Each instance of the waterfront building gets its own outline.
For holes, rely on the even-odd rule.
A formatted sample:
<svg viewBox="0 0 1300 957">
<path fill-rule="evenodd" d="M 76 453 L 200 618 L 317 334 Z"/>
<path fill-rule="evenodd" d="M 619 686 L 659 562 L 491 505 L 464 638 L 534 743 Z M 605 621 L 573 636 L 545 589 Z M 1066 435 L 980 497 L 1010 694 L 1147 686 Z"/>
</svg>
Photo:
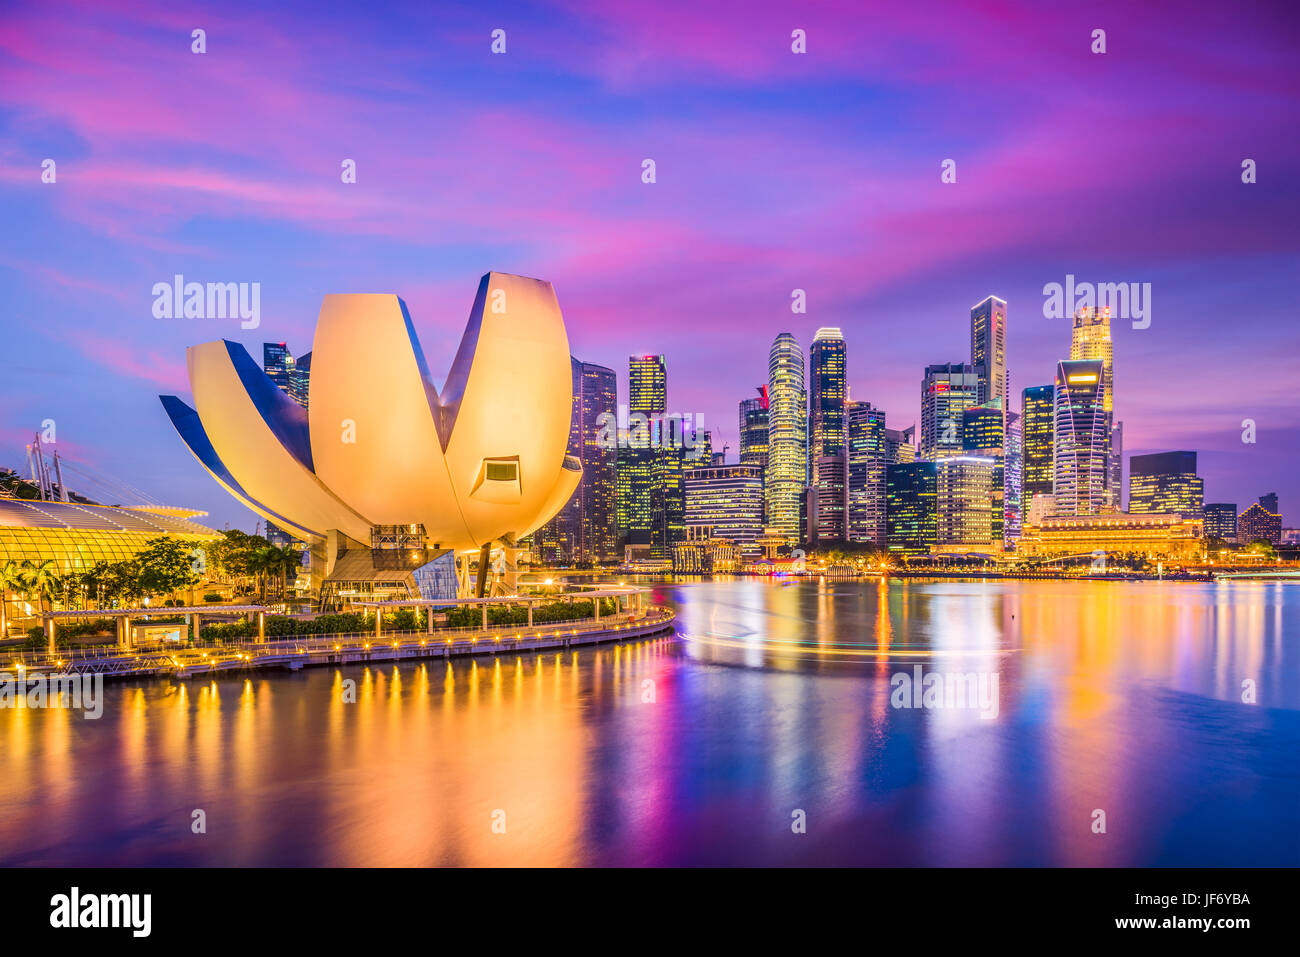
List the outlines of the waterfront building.
<svg viewBox="0 0 1300 957">
<path fill-rule="evenodd" d="M 1259 504 L 1267 511 L 1276 514 L 1280 515 L 1280 511 L 1277 493 L 1271 492 L 1261 496 L 1258 500 Z"/>
<path fill-rule="evenodd" d="M 1023 443 L 1023 460 L 1022 503 L 1026 514 L 1035 496 L 1052 494 L 1054 482 L 1054 453 L 1055 433 L 1054 416 L 1055 390 L 1053 384 L 1025 388 L 1022 393 L 1021 420 Z"/>
<path fill-rule="evenodd" d="M 720 537 L 735 543 L 745 554 L 756 554 L 759 550 L 758 541 L 763 532 L 762 516 L 763 500 L 762 472 L 757 465 L 718 464 L 710 466 L 687 468 L 684 473 L 685 503 L 685 528 L 708 526 Z"/>
<path fill-rule="evenodd" d="M 1027 557 L 1045 557 L 1088 556 L 1099 550 L 1115 555 L 1137 555 L 1152 560 L 1194 562 L 1204 558 L 1203 519 L 1171 514 L 1141 514 L 1106 513 L 1087 515 L 1056 515 L 1043 518 L 1040 523 L 1025 526 L 1017 546 L 1017 554 Z"/>
<path fill-rule="evenodd" d="M 846 523 L 848 541 L 867 542 L 882 546 L 886 545 L 886 503 L 885 472 L 889 461 L 885 412 L 864 401 L 848 402 L 846 411 L 847 445 L 847 504 Z"/>
<path fill-rule="evenodd" d="M 935 462 L 935 543 L 938 551 L 971 550 L 983 551 L 1000 550 L 1002 545 L 1000 502 L 1000 475 L 994 458 L 962 455 L 942 458 Z M 999 508 L 991 508 L 991 502 L 996 500 Z"/>
<path fill-rule="evenodd" d="M 313 342 L 311 403 L 307 411 L 287 396 L 237 343 L 221 339 L 189 348 L 187 362 L 196 409 L 172 395 L 160 398 L 176 429 L 200 463 L 231 494 L 266 520 L 273 522 L 313 548 L 312 572 L 329 574 L 327 537 L 343 537 L 351 550 L 363 548 L 377 525 L 423 525 L 429 549 L 452 549 L 465 558 L 497 545 L 505 559 L 503 585 L 509 589 L 519 540 L 552 518 L 576 490 L 582 475 L 581 459 L 567 453 L 572 413 L 571 359 L 562 315 L 549 282 L 491 272 L 482 277 L 461 345 L 439 393 L 434 390 L 404 302 L 394 295 L 328 295 L 324 299 Z M 489 290 L 509 295 L 510 310 L 496 313 L 488 305 Z"/>
<path fill-rule="evenodd" d="M 149 506 L 124 507 L 0 498 L 0 566 L 12 561 L 18 564 L 29 561 L 37 565 L 53 560 L 59 576 L 86 571 L 99 561 L 114 562 L 130 560 L 146 548 L 150 540 L 165 536 L 202 548 L 223 538 L 218 532 L 189 519 L 208 514 L 203 511 L 179 507 Z"/>
<path fill-rule="evenodd" d="M 962 455 L 961 414 L 967 408 L 978 404 L 978 377 L 970 364 L 934 364 L 926 367 L 921 387 L 921 422 L 919 458 L 929 460 L 948 455 Z"/>
<path fill-rule="evenodd" d="M 1195 451 L 1174 451 L 1144 455 L 1135 455 L 1130 458 L 1129 512 L 1133 514 L 1176 513 L 1191 517 L 1201 517 L 1203 513 L 1204 482 L 1196 473 L 1197 456 Z"/>
<path fill-rule="evenodd" d="M 977 377 L 975 404 L 982 405 L 997 401 L 1006 409 L 1009 395 L 1008 387 L 1009 383 L 1006 360 L 1006 301 L 994 296 L 990 296 L 972 307 L 970 315 L 971 349 L 971 365 Z"/>
<path fill-rule="evenodd" d="M 890 551 L 905 555 L 928 554 L 937 541 L 938 530 L 936 504 L 938 467 L 935 461 L 915 461 L 917 462 L 891 464 L 886 467 L 886 501 L 887 546 Z"/>
<path fill-rule="evenodd" d="M 1054 424 L 1055 438 L 1053 495 L 1058 513 L 1068 515 L 1083 515 L 1099 513 L 1107 509 L 1106 484 L 1109 424 L 1104 406 L 1105 396 L 1102 361 L 1093 360 L 1061 360 L 1058 364 L 1055 385 Z"/>
<path fill-rule="evenodd" d="M 1007 422 L 1000 398 L 981 405 L 970 407 L 962 411 L 962 453 L 989 458 L 993 463 L 993 471 L 988 503 L 991 510 L 992 540 L 1003 541 L 1006 519 L 1005 460 L 1006 428 Z"/>
<path fill-rule="evenodd" d="M 1122 490 L 1122 446 L 1117 450 L 1112 443 L 1114 426 L 1113 399 L 1113 345 L 1110 326 L 1110 306 L 1104 306 L 1097 308 L 1082 307 L 1073 316 L 1070 360 L 1097 360 L 1103 364 L 1103 405 L 1105 421 L 1105 459 L 1106 463 L 1101 510 L 1117 511 L 1121 508 Z"/>
<path fill-rule="evenodd" d="M 628 443 L 626 430 L 621 430 L 616 457 L 616 522 L 619 533 L 618 539 L 623 545 L 632 544 L 649 546 L 650 524 L 650 498 L 652 454 L 648 448 L 634 448 Z"/>
<path fill-rule="evenodd" d="M 672 571 L 677 574 L 700 574 L 731 573 L 739 570 L 744 563 L 742 549 L 724 536 L 717 534 L 713 527 L 705 525 L 687 525 L 683 539 L 674 546 L 672 557 Z"/>
<path fill-rule="evenodd" d="M 649 508 L 650 530 L 650 557 L 656 560 L 671 560 L 673 547 L 685 535 L 685 511 L 684 473 L 688 450 L 679 444 L 668 444 L 650 450 L 650 495 Z"/>
<path fill-rule="evenodd" d="M 1217 538 L 1227 543 L 1236 543 L 1238 535 L 1237 524 L 1237 510 L 1235 503 L 1207 503 L 1204 507 L 1204 534 L 1207 539 Z"/>
<path fill-rule="evenodd" d="M 650 423 L 648 435 L 640 435 L 641 429 L 632 429 L 621 443 L 617 458 L 619 503 L 618 515 L 625 545 L 647 545 L 651 558 L 661 561 L 671 559 L 672 547 L 684 532 L 684 493 L 682 485 L 682 470 L 685 463 L 683 434 L 680 420 L 667 420 L 666 365 L 663 355 L 629 356 L 629 414 L 646 416 Z"/>
<path fill-rule="evenodd" d="M 1281 541 L 1281 515 L 1277 512 L 1269 509 L 1264 503 L 1268 498 L 1276 509 L 1276 495 L 1270 492 L 1271 496 L 1265 496 L 1258 502 L 1249 506 L 1237 519 L 1237 541 L 1244 546 L 1257 541 L 1262 541 L 1275 545 Z"/>
<path fill-rule="evenodd" d="M 803 354 L 793 334 L 784 331 L 776 337 L 769 353 L 769 421 L 768 464 L 765 476 L 765 504 L 767 524 L 794 542 L 800 538 L 803 531 L 800 519 L 808 471 L 807 428 L 807 396 L 805 388 Z"/>
<path fill-rule="evenodd" d="M 768 461 L 769 403 L 766 384 L 758 387 L 758 397 L 741 400 L 739 404 L 739 439 L 740 445 L 739 464 L 755 466 L 762 472 L 766 471 Z"/>
<path fill-rule="evenodd" d="M 1003 502 L 1004 506 L 1003 541 L 1006 546 L 1011 547 L 1019 536 L 1023 521 L 1023 430 L 1020 415 L 1009 410 L 1006 414 L 1003 481 Z"/>
<path fill-rule="evenodd" d="M 812 543 L 843 542 L 846 536 L 847 476 L 845 403 L 847 395 L 846 374 L 846 345 L 839 328 L 824 327 L 817 330 L 809 354 L 808 377 L 809 403 L 809 460 L 811 472 L 807 539 Z"/>
<path fill-rule="evenodd" d="M 1115 422 L 1110 431 L 1107 471 L 1107 499 L 1110 510 L 1119 511 L 1125 510 L 1122 495 L 1124 485 L 1123 452 L 1123 422 Z"/>
<path fill-rule="evenodd" d="M 534 533 L 534 551 L 541 561 L 568 564 L 617 560 L 617 449 L 601 437 L 617 414 L 617 376 L 611 369 L 571 357 L 571 378 L 573 394 L 568 453 L 578 458 L 583 466 L 583 475 L 574 494 L 554 518 Z"/>
</svg>

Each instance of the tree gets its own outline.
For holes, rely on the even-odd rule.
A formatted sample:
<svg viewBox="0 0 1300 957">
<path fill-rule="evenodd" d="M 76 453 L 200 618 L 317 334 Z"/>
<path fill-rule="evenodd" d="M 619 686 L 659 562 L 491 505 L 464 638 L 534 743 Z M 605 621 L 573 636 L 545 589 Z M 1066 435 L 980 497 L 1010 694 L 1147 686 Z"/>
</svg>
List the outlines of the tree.
<svg viewBox="0 0 1300 957">
<path fill-rule="evenodd" d="M 61 580 L 55 563 L 51 558 L 38 563 L 28 560 L 23 562 L 21 570 L 26 590 L 34 592 L 38 595 L 42 611 L 46 609 L 61 588 Z"/>
<path fill-rule="evenodd" d="M 8 638 L 8 623 L 7 610 L 10 599 L 10 592 L 26 592 L 26 579 L 22 569 L 16 562 L 9 560 L 0 569 L 0 639 Z"/>
<path fill-rule="evenodd" d="M 176 591 L 193 587 L 201 579 L 193 570 L 192 546 L 167 536 L 149 540 L 145 547 L 136 557 L 139 569 L 139 591 L 149 595 L 165 594 L 173 598 Z"/>
<path fill-rule="evenodd" d="M 271 546 L 277 551 L 279 558 L 281 581 L 281 597 L 287 597 L 287 579 L 291 570 L 295 571 L 301 565 L 302 553 L 294 547 L 286 545 L 281 547 Z"/>
</svg>

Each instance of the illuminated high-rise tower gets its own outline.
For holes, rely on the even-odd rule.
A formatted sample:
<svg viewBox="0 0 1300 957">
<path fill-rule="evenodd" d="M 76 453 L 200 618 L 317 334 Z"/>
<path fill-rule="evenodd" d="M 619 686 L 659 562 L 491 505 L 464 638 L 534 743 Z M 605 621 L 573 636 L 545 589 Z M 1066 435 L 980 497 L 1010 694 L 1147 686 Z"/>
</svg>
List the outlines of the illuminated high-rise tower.
<svg viewBox="0 0 1300 957">
<path fill-rule="evenodd" d="M 629 356 L 629 413 L 641 413 L 650 417 L 661 416 L 667 413 L 666 392 L 666 368 L 664 355 Z"/>
<path fill-rule="evenodd" d="M 290 370 L 292 362 L 292 357 L 285 342 L 273 343 L 268 342 L 263 344 L 263 370 L 275 385 L 288 394 L 290 387 Z"/>
<path fill-rule="evenodd" d="M 1109 414 L 1113 412 L 1113 346 L 1110 329 L 1110 307 L 1096 308 L 1082 308 L 1074 315 L 1070 359 L 1075 360 L 1095 359 L 1103 362 L 1104 367 L 1103 386 L 1105 397 L 1104 411 Z"/>
<path fill-rule="evenodd" d="M 1022 412 L 1021 419 L 1023 450 L 1022 505 L 1026 516 L 1034 496 L 1052 495 L 1054 480 L 1054 443 L 1055 439 L 1054 410 L 1054 386 L 1050 384 L 1025 388 L 1022 393 Z"/>
<path fill-rule="evenodd" d="M 547 523 L 533 534 L 534 550 L 542 560 L 569 563 L 610 560 L 617 557 L 616 544 L 617 450 L 603 440 L 605 416 L 612 420 L 616 415 L 617 397 L 616 375 L 612 369 L 571 358 L 573 400 L 568 453 L 582 461 L 583 473 L 577 489 L 559 512 Z"/>
<path fill-rule="evenodd" d="M 937 364 L 926 367 L 921 390 L 921 410 L 920 459 L 931 460 L 949 455 L 959 455 L 963 453 L 962 432 L 962 413 L 966 408 L 977 405 L 978 377 L 973 367 L 967 364 Z"/>
<path fill-rule="evenodd" d="M 1204 481 L 1197 474 L 1197 455 L 1195 451 L 1173 451 L 1169 452 L 1133 456 L 1130 461 L 1129 511 L 1134 514 L 1178 513 L 1185 518 L 1202 518 L 1204 514 Z"/>
<path fill-rule="evenodd" d="M 767 385 L 758 387 L 759 396 L 753 398 L 741 400 L 739 404 L 739 437 L 740 445 L 739 460 L 740 464 L 760 467 L 760 473 L 766 470 L 768 458 L 769 403 L 767 391 Z"/>
<path fill-rule="evenodd" d="M 1004 412 L 1007 406 L 1008 382 L 1006 359 L 1006 302 L 994 296 L 990 296 L 971 308 L 971 364 L 977 376 L 977 391 L 976 404 L 982 405 L 1001 399 Z"/>
<path fill-rule="evenodd" d="M 1103 383 L 1105 398 L 1105 413 L 1107 422 L 1106 481 L 1103 504 L 1105 510 L 1119 510 L 1122 500 L 1122 438 L 1118 446 L 1112 439 L 1121 439 L 1122 431 L 1112 435 L 1115 428 L 1113 406 L 1113 344 L 1110 327 L 1110 306 L 1094 308 L 1086 307 L 1078 309 L 1073 319 L 1070 359 L 1075 360 L 1095 359 L 1102 362 L 1104 368 Z"/>
<path fill-rule="evenodd" d="M 847 403 L 847 427 L 848 497 L 846 526 L 848 540 L 856 542 L 869 542 L 882 546 L 886 545 L 886 469 L 889 462 L 885 412 L 863 400 Z"/>
<path fill-rule="evenodd" d="M 846 345 L 839 328 L 824 327 L 817 330 L 809 354 L 809 461 L 813 494 L 809 498 L 809 540 L 817 542 L 844 541 L 846 536 L 846 439 L 845 416 L 846 388 Z"/>
<path fill-rule="evenodd" d="M 1055 513 L 1069 515 L 1088 515 L 1101 513 L 1107 505 L 1107 485 L 1109 436 L 1109 419 L 1105 409 L 1104 365 L 1100 359 L 1062 360 L 1058 363 L 1055 384 L 1054 425 L 1055 439 L 1054 462 Z"/>
<path fill-rule="evenodd" d="M 800 539 L 800 504 L 807 481 L 808 450 L 807 445 L 807 396 L 805 388 L 803 354 L 793 334 L 784 331 L 776 337 L 769 353 L 769 424 L 768 461 L 764 489 L 767 524 L 793 542 Z"/>
</svg>

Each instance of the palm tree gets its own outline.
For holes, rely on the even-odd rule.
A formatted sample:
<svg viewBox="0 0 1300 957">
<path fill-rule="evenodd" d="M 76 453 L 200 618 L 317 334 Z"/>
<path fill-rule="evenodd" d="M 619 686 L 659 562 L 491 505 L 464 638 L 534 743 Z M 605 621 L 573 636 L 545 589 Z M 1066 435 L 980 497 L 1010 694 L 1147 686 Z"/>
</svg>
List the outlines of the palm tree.
<svg viewBox="0 0 1300 957">
<path fill-rule="evenodd" d="M 265 603 L 266 595 L 267 581 L 270 575 L 280 572 L 284 567 L 280 549 L 276 546 L 266 545 L 255 550 L 248 558 L 248 571 L 256 576 L 259 582 L 260 600 Z"/>
<path fill-rule="evenodd" d="M 0 639 L 8 638 L 8 623 L 7 610 L 10 592 L 26 591 L 26 580 L 22 569 L 14 560 L 9 560 L 0 569 Z"/>
<path fill-rule="evenodd" d="M 291 546 L 287 545 L 278 548 L 281 576 L 281 598 L 287 598 L 287 578 L 291 569 L 295 570 L 301 565 L 302 553 Z"/>
<path fill-rule="evenodd" d="M 54 596 L 61 590 L 61 578 L 58 573 L 56 563 L 51 558 L 37 564 L 29 560 L 24 561 L 21 569 L 26 587 L 38 594 L 42 611 L 46 610 L 47 604 L 51 604 Z"/>
</svg>

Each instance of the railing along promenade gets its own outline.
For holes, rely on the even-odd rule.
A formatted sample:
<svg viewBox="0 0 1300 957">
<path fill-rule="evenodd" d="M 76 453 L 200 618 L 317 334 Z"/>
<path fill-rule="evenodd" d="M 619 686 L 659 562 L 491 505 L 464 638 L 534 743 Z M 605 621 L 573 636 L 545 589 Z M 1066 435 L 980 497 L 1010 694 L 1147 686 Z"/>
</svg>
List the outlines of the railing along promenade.
<svg viewBox="0 0 1300 957">
<path fill-rule="evenodd" d="M 157 675 L 186 678 L 199 674 L 245 669 L 285 668 L 296 670 L 304 666 L 387 661 L 436 657 L 444 658 L 559 649 L 611 641 L 660 636 L 670 633 L 676 616 L 667 608 L 652 606 L 642 611 L 631 610 L 585 619 L 527 625 L 516 624 L 424 628 L 415 630 L 386 630 L 377 638 L 373 631 L 334 634 L 269 637 L 264 641 L 227 642 L 211 645 L 141 648 L 128 651 L 85 648 L 50 654 L 44 651 L 0 652 L 0 672 L 34 674 L 82 674 L 124 678 Z"/>
</svg>

